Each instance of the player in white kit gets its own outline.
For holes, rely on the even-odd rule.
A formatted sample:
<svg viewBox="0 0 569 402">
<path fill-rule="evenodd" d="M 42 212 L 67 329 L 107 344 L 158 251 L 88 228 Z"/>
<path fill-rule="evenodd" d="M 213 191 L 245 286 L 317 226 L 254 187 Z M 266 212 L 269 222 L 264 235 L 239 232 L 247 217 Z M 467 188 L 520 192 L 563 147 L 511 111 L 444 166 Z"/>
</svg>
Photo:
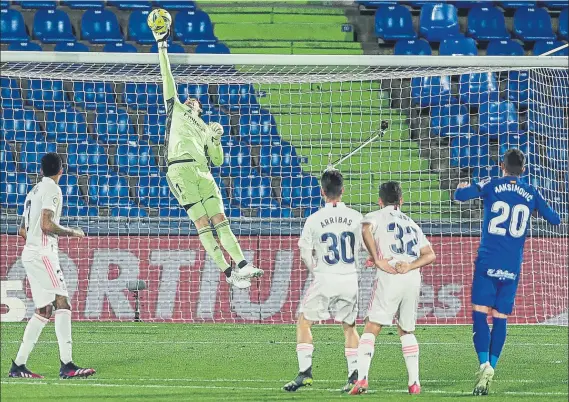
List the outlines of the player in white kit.
<svg viewBox="0 0 569 402">
<path fill-rule="evenodd" d="M 343 178 L 340 172 L 334 169 L 325 171 L 321 180 L 321 192 L 326 202 L 324 207 L 307 218 L 299 242 L 301 259 L 313 276 L 313 280 L 302 300 L 297 325 L 297 353 L 299 368 L 298 376 L 282 388 L 287 391 L 295 391 L 300 387 L 312 385 L 312 355 L 314 350 L 311 329 L 312 323 L 332 318 L 342 323 L 345 339 L 345 356 L 347 360 L 349 390 L 357 379 L 357 349 L 359 337 L 355 327 L 355 322 L 358 311 L 358 277 L 356 265 L 358 260 L 358 251 L 361 246 L 360 233 L 361 213 L 346 206 L 341 200 L 343 189 Z"/>
<path fill-rule="evenodd" d="M 377 269 L 377 274 L 366 318 L 366 324 L 358 346 L 358 381 L 349 393 L 354 395 L 367 392 L 368 386 L 368 372 L 374 352 L 375 340 L 384 325 L 392 325 L 393 317 L 397 317 L 397 324 L 403 353 L 409 376 L 408 385 L 409 394 L 420 394 L 419 369 L 419 347 L 414 334 L 421 281 L 420 268 L 433 262 L 436 256 L 429 242 L 419 226 L 410 218 L 399 210 L 403 200 L 400 185 L 396 182 L 387 182 L 380 187 L 379 196 L 380 210 L 368 214 L 362 221 L 362 235 L 363 241 L 370 255 L 370 260 Z"/>
<path fill-rule="evenodd" d="M 26 240 L 21 259 L 26 272 L 36 310 L 34 315 L 29 320 L 23 335 L 23 340 L 16 358 L 12 363 L 9 376 L 15 378 L 44 378 L 32 372 L 26 367 L 26 363 L 44 327 L 49 321 L 55 306 L 55 330 L 59 346 L 61 366 L 60 371 L 60 378 L 87 377 L 96 373 L 94 369 L 77 367 L 72 360 L 71 309 L 68 299 L 68 293 L 59 262 L 58 251 L 58 236 L 85 237 L 81 228 L 69 228 L 59 225 L 62 208 L 62 193 L 58 183 L 63 172 L 61 157 L 56 153 L 48 153 L 41 158 L 42 180 L 30 191 L 25 200 L 23 217 L 18 234 Z"/>
</svg>

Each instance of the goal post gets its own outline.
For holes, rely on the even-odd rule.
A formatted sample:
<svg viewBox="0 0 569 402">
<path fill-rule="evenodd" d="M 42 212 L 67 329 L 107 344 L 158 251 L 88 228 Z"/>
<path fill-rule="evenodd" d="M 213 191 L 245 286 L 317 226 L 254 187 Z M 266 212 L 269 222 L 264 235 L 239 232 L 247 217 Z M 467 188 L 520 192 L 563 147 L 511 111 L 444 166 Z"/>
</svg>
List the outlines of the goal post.
<svg viewBox="0 0 569 402">
<path fill-rule="evenodd" d="M 37 155 L 56 149 L 65 161 L 65 224 L 82 226 L 87 235 L 83 240 L 60 239 L 60 259 L 75 310 L 75 320 L 140 320 L 157 322 L 292 323 L 311 279 L 301 264 L 297 243 L 304 219 L 321 205 L 317 181 L 332 160 L 345 176 L 344 202 L 364 213 L 375 210 L 379 184 L 392 179 L 401 182 L 405 201 L 403 210 L 421 225 L 435 247 L 437 262 L 424 269 L 418 321 L 423 324 L 470 324 L 470 284 L 481 225 L 481 203 L 458 204 L 452 199 L 457 183 L 499 175 L 498 162 L 507 148 L 520 147 L 529 158 L 525 180 L 535 185 L 565 221 L 556 228 L 536 217 L 531 220 L 518 296 L 511 322 L 522 324 L 567 324 L 568 298 L 568 118 L 569 90 L 567 57 L 355 56 L 231 55 L 169 55 L 180 97 L 198 97 L 204 105 L 204 121 L 217 121 L 223 126 L 224 164 L 211 170 L 221 190 L 229 218 L 247 258 L 265 270 L 265 276 L 246 291 L 229 288 L 199 242 L 195 229 L 164 185 L 165 124 L 160 73 L 157 54 L 58 53 L 50 52 L 1 52 L 2 173 L 0 278 L 2 282 L 2 320 L 17 321 L 30 317 L 34 309 L 20 257 L 24 242 L 17 237 L 18 211 L 24 195 L 38 179 Z M 366 314 L 374 273 L 360 264 L 360 319 Z"/>
</svg>

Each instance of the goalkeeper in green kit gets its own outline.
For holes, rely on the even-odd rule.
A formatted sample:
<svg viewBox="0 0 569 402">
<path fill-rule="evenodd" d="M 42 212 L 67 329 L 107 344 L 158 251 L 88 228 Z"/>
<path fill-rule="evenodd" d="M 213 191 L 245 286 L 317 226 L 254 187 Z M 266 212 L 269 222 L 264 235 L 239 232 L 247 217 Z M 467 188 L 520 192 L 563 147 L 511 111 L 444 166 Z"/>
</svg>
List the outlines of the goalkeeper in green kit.
<svg viewBox="0 0 569 402">
<path fill-rule="evenodd" d="M 170 189 L 180 204 L 185 209 L 197 228 L 200 240 L 206 251 L 225 274 L 228 283 L 238 288 L 247 288 L 251 285 L 250 278 L 262 276 L 263 271 L 245 260 L 243 253 L 225 215 L 220 191 L 208 167 L 207 154 L 214 165 L 219 166 L 223 161 L 223 151 L 220 141 L 223 131 L 222 125 L 214 122 L 207 124 L 201 119 L 202 109 L 199 100 L 188 98 L 183 104 L 179 100 L 167 53 L 167 39 L 170 29 L 163 33 L 152 32 L 158 44 L 161 75 L 163 80 L 163 90 L 167 113 L 166 128 L 167 159 L 168 169 L 166 177 Z M 220 243 L 237 265 L 236 270 L 227 262 L 222 251 L 213 235 L 211 224 L 217 233 Z"/>
</svg>

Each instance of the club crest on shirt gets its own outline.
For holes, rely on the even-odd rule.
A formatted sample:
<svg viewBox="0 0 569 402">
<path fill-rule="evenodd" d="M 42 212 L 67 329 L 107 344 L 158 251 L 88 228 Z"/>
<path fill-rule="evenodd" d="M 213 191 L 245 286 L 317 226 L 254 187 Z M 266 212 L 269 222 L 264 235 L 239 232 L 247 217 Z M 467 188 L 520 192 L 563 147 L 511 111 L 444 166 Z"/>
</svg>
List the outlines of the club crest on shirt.
<svg viewBox="0 0 569 402">
<path fill-rule="evenodd" d="M 56 206 L 57 206 L 59 201 L 57 196 L 53 198 L 53 205 Z"/>
</svg>

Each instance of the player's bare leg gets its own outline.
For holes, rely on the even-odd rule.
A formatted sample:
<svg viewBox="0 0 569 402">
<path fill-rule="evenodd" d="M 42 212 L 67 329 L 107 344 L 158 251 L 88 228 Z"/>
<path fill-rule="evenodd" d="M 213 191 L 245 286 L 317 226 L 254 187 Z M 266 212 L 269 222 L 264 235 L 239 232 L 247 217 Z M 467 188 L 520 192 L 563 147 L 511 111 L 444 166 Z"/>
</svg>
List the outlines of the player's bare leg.
<svg viewBox="0 0 569 402">
<path fill-rule="evenodd" d="M 480 367 L 476 375 L 477 380 L 472 394 L 477 396 L 484 395 L 488 395 L 490 384 L 494 375 L 494 370 L 489 361 L 490 340 L 491 336 L 487 320 L 488 313 L 492 310 L 490 307 L 485 306 L 473 305 L 473 340 L 476 352 L 479 358 Z"/>
<path fill-rule="evenodd" d="M 369 371 L 375 348 L 375 340 L 381 331 L 382 327 L 380 324 L 374 323 L 367 320 L 364 330 L 359 342 L 358 351 L 358 379 L 349 393 L 351 395 L 366 393 L 369 387 L 368 382 Z"/>
<path fill-rule="evenodd" d="M 293 392 L 302 387 L 307 386 L 311 386 L 313 382 L 312 373 L 312 357 L 314 348 L 311 330 L 312 322 L 306 319 L 302 313 L 299 316 L 297 324 L 297 353 L 299 368 L 299 372 L 296 378 L 283 386 L 284 391 Z"/>
<path fill-rule="evenodd" d="M 346 384 L 341 391 L 345 392 L 350 392 L 358 379 L 357 361 L 358 353 L 359 337 L 354 323 L 352 324 L 342 323 L 345 340 L 345 356 L 347 361 L 348 375 L 348 379 Z"/>
<path fill-rule="evenodd" d="M 420 394 L 421 389 L 419 379 L 419 348 L 417 340 L 413 331 L 405 331 L 398 325 L 398 332 L 401 341 L 403 354 L 408 373 L 408 388 L 409 394 Z"/>
</svg>

